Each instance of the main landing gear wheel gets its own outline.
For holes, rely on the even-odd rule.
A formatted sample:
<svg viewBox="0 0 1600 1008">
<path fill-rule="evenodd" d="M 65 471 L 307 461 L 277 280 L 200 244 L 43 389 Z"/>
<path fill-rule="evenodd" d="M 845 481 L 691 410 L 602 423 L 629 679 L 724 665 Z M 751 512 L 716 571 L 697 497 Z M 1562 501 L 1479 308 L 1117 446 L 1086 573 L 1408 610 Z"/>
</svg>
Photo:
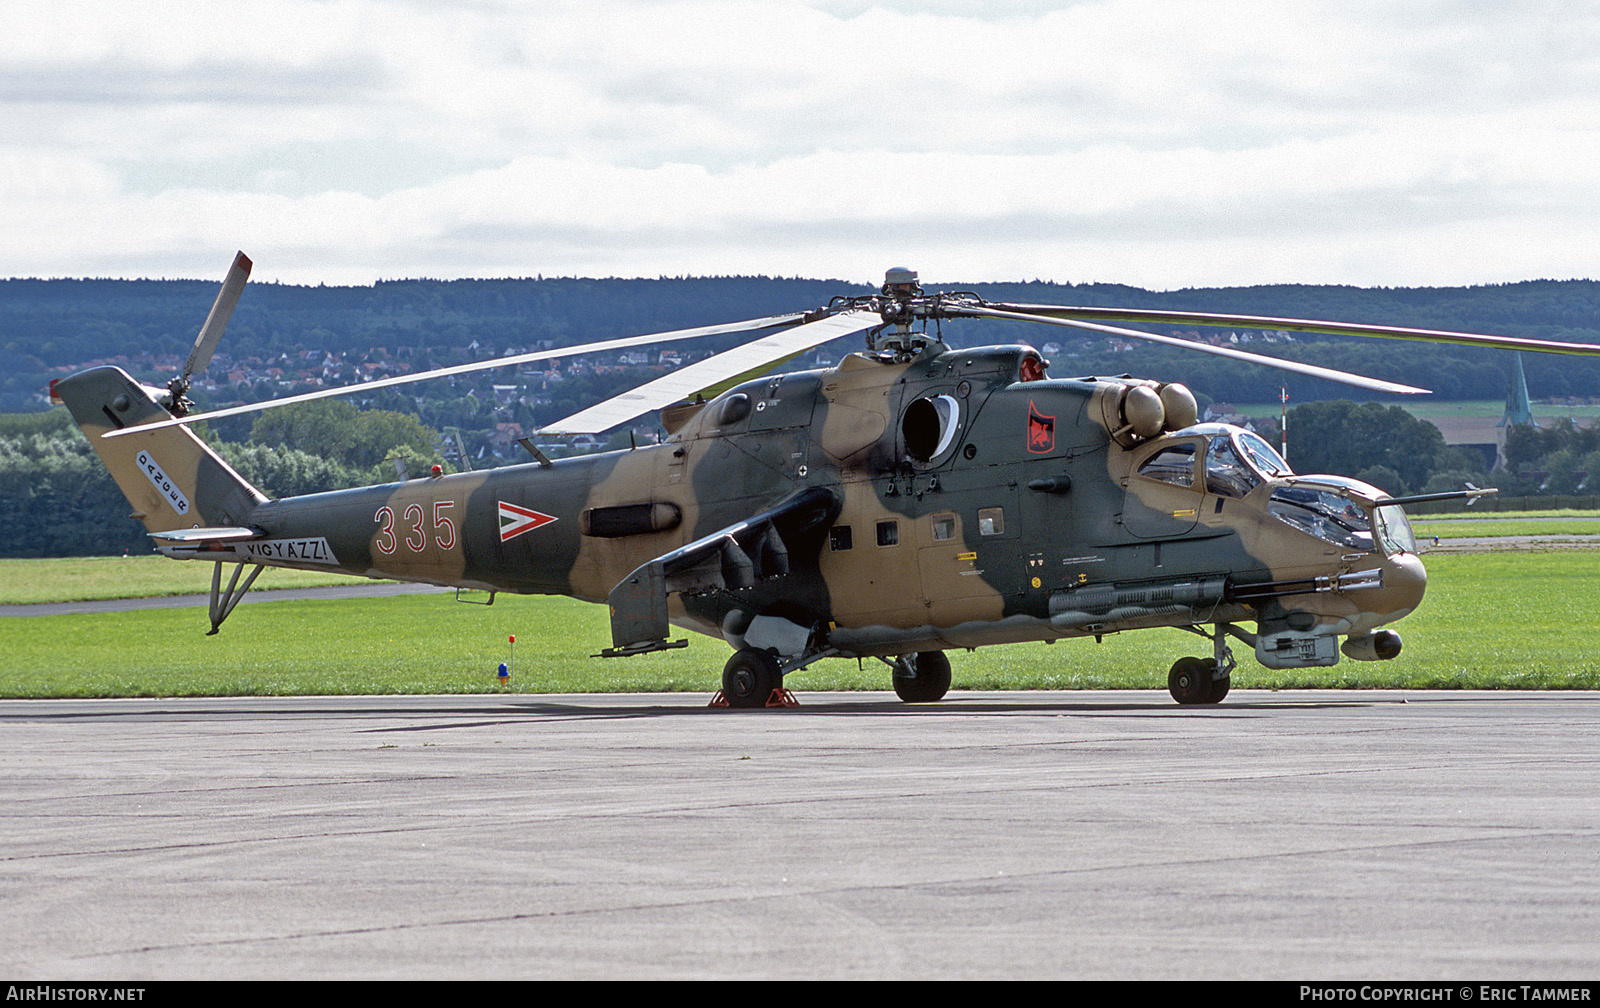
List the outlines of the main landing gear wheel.
<svg viewBox="0 0 1600 1008">
<path fill-rule="evenodd" d="M 722 691 L 729 707 L 740 708 L 764 708 L 775 690 L 781 689 L 783 677 L 778 662 L 769 652 L 752 648 L 745 648 L 734 653 L 725 665 L 722 678 Z"/>
<path fill-rule="evenodd" d="M 1181 705 L 1212 704 L 1220 702 L 1228 693 L 1231 683 L 1230 676 L 1217 677 L 1218 662 L 1214 659 L 1204 659 L 1192 657 L 1178 659 L 1169 672 L 1168 689 L 1173 698 Z"/>
<path fill-rule="evenodd" d="M 951 685 L 951 663 L 943 651 L 928 651 L 900 657 L 893 663 L 892 680 L 893 688 L 901 700 L 910 703 L 934 702 L 943 698 Z"/>
</svg>

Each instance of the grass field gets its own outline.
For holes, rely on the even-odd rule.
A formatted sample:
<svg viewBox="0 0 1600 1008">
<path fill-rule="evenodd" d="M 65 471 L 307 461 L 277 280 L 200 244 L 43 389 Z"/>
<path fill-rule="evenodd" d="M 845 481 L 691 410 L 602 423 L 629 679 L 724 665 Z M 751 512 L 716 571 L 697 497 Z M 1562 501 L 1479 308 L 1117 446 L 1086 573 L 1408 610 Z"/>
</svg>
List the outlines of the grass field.
<svg viewBox="0 0 1600 1008">
<path fill-rule="evenodd" d="M 213 565 L 205 562 L 178 562 L 155 554 L 136 557 L 115 557 L 0 560 L 0 604 L 26 604 L 196 594 L 209 592 Z M 348 576 L 266 567 L 255 582 L 255 589 L 308 587 L 352 583 Z"/>
<path fill-rule="evenodd" d="M 1411 524 L 1419 542 L 1437 536 L 1442 539 L 1479 537 L 1600 535 L 1600 513 L 1563 509 L 1492 512 L 1466 511 L 1410 516 Z"/>
<path fill-rule="evenodd" d="M 605 608 L 557 598 L 501 596 L 492 607 L 458 604 L 449 593 L 373 599 L 257 603 L 239 607 L 218 636 L 207 637 L 204 608 L 0 619 L 0 695 L 8 697 L 242 695 L 497 691 L 496 668 L 513 657 L 508 635 L 516 635 L 512 692 L 714 692 L 729 651 L 725 644 L 696 636 L 687 649 L 625 659 L 590 658 L 609 641 Z M 1241 647 L 1234 682 L 1239 687 L 1600 689 L 1600 580 L 1593 576 L 1599 557 L 1587 551 L 1436 555 L 1428 557 L 1430 591 L 1421 609 L 1398 625 L 1406 651 L 1390 663 L 1343 662 L 1333 668 L 1280 671 L 1264 669 Z M 952 654 L 955 689 L 1029 689 L 1164 688 L 1167 669 L 1178 656 L 1208 653 L 1207 642 L 1180 630 L 1152 630 L 1093 639 L 1005 646 Z M 887 669 L 880 663 L 831 660 L 789 677 L 785 684 L 794 690 L 887 689 Z M 0 579 L 0 595 L 10 596 L 8 576 Z"/>
<path fill-rule="evenodd" d="M 1419 541 L 1437 536 L 1442 539 L 1503 536 L 1526 536 L 1531 535 L 1552 536 L 1591 535 L 1600 534 L 1600 517 L 1585 517 L 1520 518 L 1510 517 L 1447 519 L 1412 519 L 1413 530 Z"/>
</svg>

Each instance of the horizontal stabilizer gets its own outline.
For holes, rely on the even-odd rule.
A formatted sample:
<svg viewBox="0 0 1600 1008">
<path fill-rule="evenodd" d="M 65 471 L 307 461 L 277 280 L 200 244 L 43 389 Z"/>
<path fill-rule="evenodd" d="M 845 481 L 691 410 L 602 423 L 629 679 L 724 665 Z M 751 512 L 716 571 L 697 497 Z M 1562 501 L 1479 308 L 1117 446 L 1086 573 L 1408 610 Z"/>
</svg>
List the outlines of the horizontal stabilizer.
<svg viewBox="0 0 1600 1008">
<path fill-rule="evenodd" d="M 264 538 L 264 533 L 245 527 L 198 527 L 149 533 L 158 552 L 173 559 L 232 560 L 238 558 L 234 548 L 239 544 Z"/>
<path fill-rule="evenodd" d="M 160 543 L 185 544 L 214 543 L 231 543 L 245 541 L 262 537 L 263 533 L 250 528 L 240 527 L 223 527 L 219 528 L 198 528 L 176 529 L 148 534 Z"/>
</svg>

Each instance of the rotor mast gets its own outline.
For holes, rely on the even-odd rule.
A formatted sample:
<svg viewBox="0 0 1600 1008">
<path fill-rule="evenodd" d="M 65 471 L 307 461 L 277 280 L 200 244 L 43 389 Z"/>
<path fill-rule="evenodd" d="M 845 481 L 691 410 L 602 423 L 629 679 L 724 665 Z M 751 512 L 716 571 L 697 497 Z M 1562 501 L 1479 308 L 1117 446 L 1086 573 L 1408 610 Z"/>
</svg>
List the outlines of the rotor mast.
<svg viewBox="0 0 1600 1008">
<path fill-rule="evenodd" d="M 867 341 L 868 352 L 892 355 L 896 361 L 907 361 L 930 352 L 943 352 L 945 348 L 937 333 L 929 335 L 925 326 L 925 319 L 941 317 L 935 300 L 925 296 L 916 271 L 905 267 L 893 267 L 886 271 L 885 280 L 878 297 L 870 299 L 886 325 L 869 330 Z M 912 328 L 918 319 L 924 320 L 924 328 L 920 330 Z"/>
</svg>

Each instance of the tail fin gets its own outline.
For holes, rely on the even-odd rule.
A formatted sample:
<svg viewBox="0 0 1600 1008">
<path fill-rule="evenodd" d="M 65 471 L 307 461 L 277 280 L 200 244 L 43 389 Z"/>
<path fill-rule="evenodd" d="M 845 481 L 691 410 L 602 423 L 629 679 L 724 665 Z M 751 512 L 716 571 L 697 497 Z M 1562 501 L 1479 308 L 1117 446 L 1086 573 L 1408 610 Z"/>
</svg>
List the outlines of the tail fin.
<svg viewBox="0 0 1600 1008">
<path fill-rule="evenodd" d="M 145 388 L 116 366 L 90 369 L 54 383 L 53 394 L 66 405 L 133 508 L 133 514 L 151 533 L 196 527 L 240 526 L 266 498 L 185 426 L 171 426 L 145 434 L 106 440 L 101 435 L 112 429 L 135 427 L 172 416 Z"/>
</svg>

